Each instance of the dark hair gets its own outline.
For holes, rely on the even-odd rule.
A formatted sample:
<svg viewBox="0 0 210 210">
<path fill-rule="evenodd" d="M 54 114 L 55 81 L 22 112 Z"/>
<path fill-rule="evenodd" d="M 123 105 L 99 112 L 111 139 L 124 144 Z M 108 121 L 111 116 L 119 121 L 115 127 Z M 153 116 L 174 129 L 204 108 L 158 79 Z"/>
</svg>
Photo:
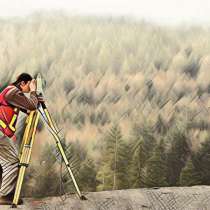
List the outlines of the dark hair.
<svg viewBox="0 0 210 210">
<path fill-rule="evenodd" d="M 23 73 L 18 76 L 16 81 L 11 84 L 14 85 L 19 88 L 20 88 L 20 84 L 23 80 L 26 84 L 29 80 L 30 81 L 33 79 L 31 75 L 27 73 Z"/>
</svg>

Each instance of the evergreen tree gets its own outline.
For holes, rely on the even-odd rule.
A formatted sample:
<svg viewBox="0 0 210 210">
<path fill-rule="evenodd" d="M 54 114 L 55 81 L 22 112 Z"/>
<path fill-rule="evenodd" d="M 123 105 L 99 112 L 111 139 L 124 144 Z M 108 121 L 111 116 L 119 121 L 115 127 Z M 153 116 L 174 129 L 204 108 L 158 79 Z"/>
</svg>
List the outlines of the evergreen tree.
<svg viewBox="0 0 210 210">
<path fill-rule="evenodd" d="M 109 190 L 113 189 L 114 190 L 119 189 L 122 187 L 122 183 L 124 187 L 127 180 L 126 172 L 127 172 L 125 165 L 126 156 L 124 152 L 125 150 L 125 143 L 123 142 L 120 128 L 115 124 L 110 130 L 105 138 L 104 143 L 104 145 L 101 152 L 102 158 L 99 169 L 97 174 L 97 178 L 100 183 L 97 188 L 99 190 Z"/>
<path fill-rule="evenodd" d="M 53 146 L 49 144 L 46 144 L 44 148 L 41 153 L 39 160 L 39 164 L 35 167 L 37 168 L 31 171 L 32 174 L 28 174 L 28 183 L 32 182 L 33 183 L 32 188 L 32 195 L 36 197 L 38 197 L 53 196 L 58 195 L 59 189 L 59 174 L 57 170 L 56 169 L 56 159 L 53 153 L 52 154 Z M 26 194 L 28 189 L 25 189 Z"/>
<path fill-rule="evenodd" d="M 179 179 L 182 168 L 185 166 L 187 159 L 189 156 L 190 152 L 190 148 L 188 144 L 186 135 L 185 135 L 184 131 L 183 131 L 176 129 L 177 130 L 173 130 L 170 137 L 171 142 L 171 146 L 168 152 L 167 156 L 168 178 L 168 182 L 170 186 L 175 186 L 179 184 Z"/>
<path fill-rule="evenodd" d="M 201 143 L 201 147 L 199 148 L 198 152 L 193 155 L 192 160 L 196 170 L 197 171 L 199 172 L 201 180 L 201 184 L 208 185 L 210 184 L 210 178 L 209 180 L 210 174 L 210 137 L 207 137 L 206 141 Z"/>
<path fill-rule="evenodd" d="M 94 162 L 91 159 L 87 158 L 86 159 L 86 160 L 82 162 L 80 167 L 78 176 L 78 180 L 77 180 L 80 187 L 82 191 L 88 191 L 88 192 L 92 191 L 96 191 L 96 184 L 97 186 L 96 177 L 96 171 Z"/>
<path fill-rule="evenodd" d="M 130 186 L 136 188 L 145 186 L 146 177 L 145 174 L 145 166 L 146 162 L 150 157 L 154 148 L 156 140 L 155 139 L 153 135 L 151 127 L 146 125 L 142 126 L 134 125 L 133 131 L 134 137 L 131 147 L 132 152 L 131 153 L 132 157 L 131 158 L 130 171 L 129 169 L 130 175 Z"/>
<path fill-rule="evenodd" d="M 112 169 L 111 169 L 109 164 L 105 164 L 105 162 L 103 161 L 97 172 L 97 177 L 96 177 L 98 182 L 97 189 L 97 191 L 110 190 L 114 189 L 113 188 L 113 173 Z"/>
<path fill-rule="evenodd" d="M 83 167 L 87 164 L 86 160 L 88 160 L 87 153 L 87 152 L 83 146 L 79 141 L 68 143 L 65 141 L 65 137 L 62 142 L 62 145 L 65 151 L 65 153 L 70 164 L 71 169 L 77 182 L 81 189 L 84 179 L 84 177 L 86 174 L 85 168 L 87 171 L 88 167 Z M 67 169 L 66 168 L 64 163 L 62 159 L 62 166 L 61 164 L 60 167 L 60 172 L 62 188 L 62 192 L 60 193 L 71 192 L 75 192 L 75 188 L 72 180 Z M 59 163 L 61 159 L 60 153 L 57 151 L 59 155 L 57 158 Z M 82 188 L 85 192 L 85 188 L 86 187 Z M 81 173 L 80 175 L 80 171 L 81 169 Z M 94 172 L 90 172 L 93 173 L 95 173 Z M 81 180 L 81 185 L 80 183 Z M 94 171 L 94 167 L 93 170 Z"/>
<path fill-rule="evenodd" d="M 159 135 L 163 135 L 162 136 L 166 134 L 168 129 L 167 128 L 166 124 L 161 116 L 162 115 L 158 115 L 158 118 L 155 124 L 155 130 Z"/>
<path fill-rule="evenodd" d="M 146 183 L 145 183 L 147 187 L 161 187 L 166 186 L 168 185 L 167 180 L 167 170 L 165 154 L 164 141 L 162 138 L 160 142 L 157 146 L 154 151 L 152 156 L 147 160 L 146 165 Z"/>
<path fill-rule="evenodd" d="M 122 142 L 121 149 L 119 151 L 119 156 L 120 156 L 118 164 L 120 168 L 118 175 L 118 189 L 126 189 L 130 187 L 129 184 L 129 171 L 130 157 L 131 151 L 129 146 L 128 143 Z"/>
<path fill-rule="evenodd" d="M 192 160 L 190 157 L 187 162 L 185 166 L 182 170 L 180 176 L 180 185 L 183 186 L 190 186 L 197 185 L 201 184 L 201 175 L 199 171 L 198 172 L 194 165 Z"/>
<path fill-rule="evenodd" d="M 146 159 L 147 161 L 147 156 L 145 148 L 144 149 L 144 144 L 143 140 L 139 142 L 138 147 L 134 152 L 132 155 L 132 160 L 130 166 L 130 186 L 136 188 L 137 188 L 145 186 L 145 177 L 143 171 L 143 169 L 145 165 Z"/>
</svg>

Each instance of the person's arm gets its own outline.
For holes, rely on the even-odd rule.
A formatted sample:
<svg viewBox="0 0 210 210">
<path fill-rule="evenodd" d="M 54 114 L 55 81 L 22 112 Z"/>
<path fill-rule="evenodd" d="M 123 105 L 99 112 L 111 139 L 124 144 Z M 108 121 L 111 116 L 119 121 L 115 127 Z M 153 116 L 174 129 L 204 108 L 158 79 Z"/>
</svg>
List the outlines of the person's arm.
<svg viewBox="0 0 210 210">
<path fill-rule="evenodd" d="M 14 88 L 7 92 L 5 96 L 5 100 L 10 104 L 18 108 L 28 110 L 33 110 L 37 109 L 38 105 L 38 99 L 35 91 L 31 91 L 30 94 L 30 98 L 26 97 L 22 91 L 15 87 Z"/>
<path fill-rule="evenodd" d="M 30 114 L 30 111 L 25 109 L 20 108 L 19 110 L 28 115 Z"/>
</svg>

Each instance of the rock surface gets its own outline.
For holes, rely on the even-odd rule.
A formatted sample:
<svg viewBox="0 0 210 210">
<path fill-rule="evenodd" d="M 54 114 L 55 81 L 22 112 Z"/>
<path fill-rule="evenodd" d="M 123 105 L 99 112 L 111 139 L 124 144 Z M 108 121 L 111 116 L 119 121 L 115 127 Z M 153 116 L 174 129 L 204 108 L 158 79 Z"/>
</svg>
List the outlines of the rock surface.
<svg viewBox="0 0 210 210">
<path fill-rule="evenodd" d="M 196 186 L 192 187 L 177 187 L 150 189 L 134 189 L 124 190 L 110 191 L 96 192 L 86 193 L 85 195 L 88 200 L 84 201 L 79 200 L 76 195 L 68 195 L 65 197 L 55 197 L 40 199 L 41 200 L 30 198 L 24 199 L 25 202 L 23 206 L 18 206 L 18 210 L 61 210 L 177 210 L 210 210 L 210 186 Z M 3 210 L 11 209 L 10 206 L 0 206 L 0 209 Z"/>
</svg>

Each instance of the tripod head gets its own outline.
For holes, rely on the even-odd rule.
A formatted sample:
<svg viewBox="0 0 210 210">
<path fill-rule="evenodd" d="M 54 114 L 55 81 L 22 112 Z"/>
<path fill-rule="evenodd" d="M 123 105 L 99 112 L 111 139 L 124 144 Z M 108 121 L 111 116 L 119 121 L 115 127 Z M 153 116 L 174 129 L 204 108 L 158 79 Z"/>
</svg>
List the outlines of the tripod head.
<svg viewBox="0 0 210 210">
<path fill-rule="evenodd" d="M 40 72 L 37 76 L 36 80 L 37 84 L 37 90 L 36 91 L 38 96 L 43 96 L 43 84 L 41 75 Z"/>
<path fill-rule="evenodd" d="M 42 99 L 43 99 L 44 94 L 43 93 L 43 81 L 40 73 L 39 72 L 36 79 L 37 87 L 36 92 L 39 98 Z M 44 102 L 44 100 L 40 100 L 40 105 L 44 108 L 46 108 L 46 106 Z"/>
</svg>

